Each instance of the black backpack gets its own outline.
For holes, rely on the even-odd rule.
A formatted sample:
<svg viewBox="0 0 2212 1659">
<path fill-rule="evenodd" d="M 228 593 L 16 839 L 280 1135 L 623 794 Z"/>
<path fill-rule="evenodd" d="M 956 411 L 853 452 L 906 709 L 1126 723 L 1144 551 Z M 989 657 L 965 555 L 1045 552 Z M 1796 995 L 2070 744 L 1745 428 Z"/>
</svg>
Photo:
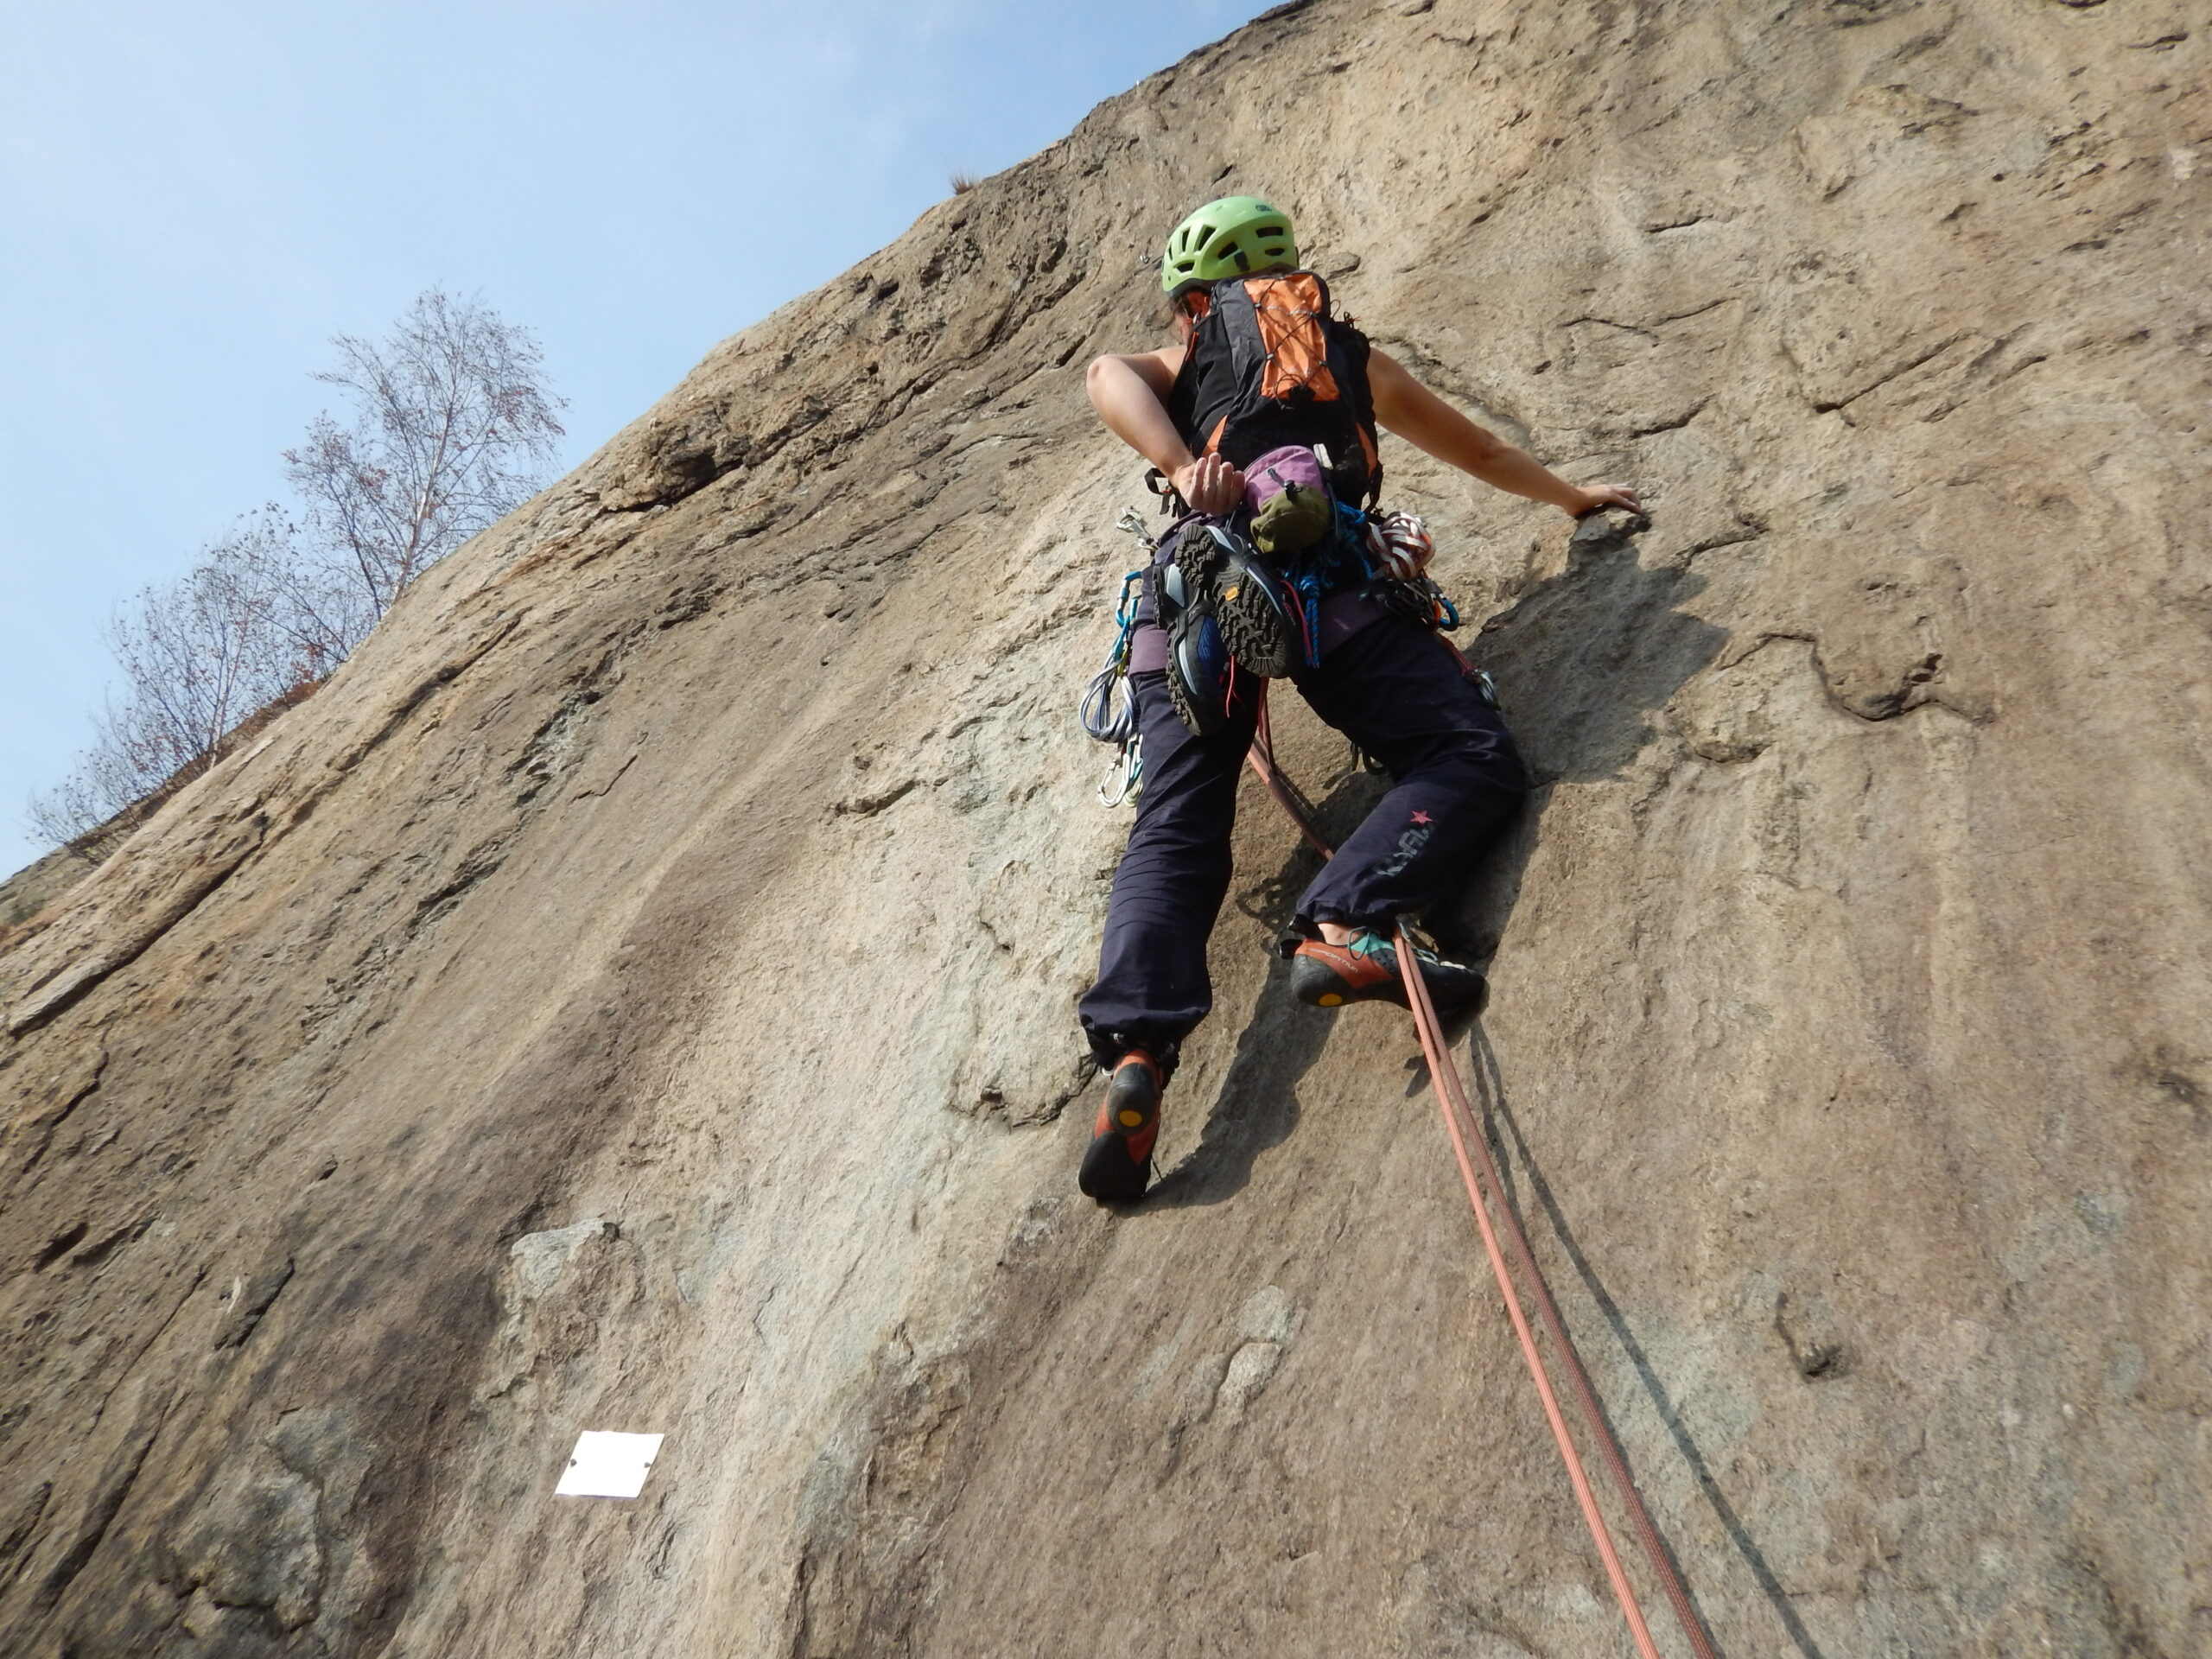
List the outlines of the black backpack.
<svg viewBox="0 0 2212 1659">
<path fill-rule="evenodd" d="M 1369 341 L 1350 320 L 1332 316 L 1326 283 L 1313 271 L 1296 270 L 1225 279 L 1211 285 L 1169 399 L 1169 413 L 1194 454 L 1217 453 L 1240 467 L 1268 451 L 1287 445 L 1321 445 L 1330 461 L 1334 493 L 1349 503 L 1376 499 L 1382 478 L 1368 375 Z"/>
</svg>

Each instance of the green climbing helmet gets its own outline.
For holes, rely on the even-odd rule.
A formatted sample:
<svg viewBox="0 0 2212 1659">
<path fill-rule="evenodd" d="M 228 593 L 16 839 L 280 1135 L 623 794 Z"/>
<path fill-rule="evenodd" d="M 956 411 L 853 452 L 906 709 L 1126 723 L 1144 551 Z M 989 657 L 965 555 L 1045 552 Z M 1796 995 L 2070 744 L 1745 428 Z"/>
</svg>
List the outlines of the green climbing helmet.
<svg viewBox="0 0 2212 1659">
<path fill-rule="evenodd" d="M 1300 258 L 1289 217 L 1262 199 L 1236 195 L 1211 202 L 1187 217 L 1168 238 L 1162 260 L 1162 288 L 1173 298 L 1196 286 L 1261 271 L 1297 269 Z"/>
</svg>

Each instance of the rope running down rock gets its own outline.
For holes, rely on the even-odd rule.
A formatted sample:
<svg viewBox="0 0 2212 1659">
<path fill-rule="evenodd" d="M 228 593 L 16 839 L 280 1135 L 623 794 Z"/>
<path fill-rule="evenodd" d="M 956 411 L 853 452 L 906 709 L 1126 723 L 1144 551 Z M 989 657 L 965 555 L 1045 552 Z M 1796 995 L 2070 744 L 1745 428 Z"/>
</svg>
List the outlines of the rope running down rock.
<svg viewBox="0 0 2212 1659">
<path fill-rule="evenodd" d="M 1395 930 L 1395 945 L 1408 1001 L 1450 1140 L 1494 1274 L 1585 1520 L 1642 1659 L 1660 1657 L 1588 1482 L 1509 1268 L 1483 1194 L 1487 1185 L 1516 1258 L 1567 1371 L 1586 1424 L 1599 1447 L 1642 1548 L 1697 1659 L 1717 1659 L 1716 1652 L 1644 1503 L 1513 1207 L 1472 1110 L 1419 969 L 1413 942 L 1402 923 Z M 1333 853 L 1274 762 L 1262 681 L 1255 740 L 1246 756 L 1251 769 L 1308 843 L 1327 858 Z"/>
</svg>

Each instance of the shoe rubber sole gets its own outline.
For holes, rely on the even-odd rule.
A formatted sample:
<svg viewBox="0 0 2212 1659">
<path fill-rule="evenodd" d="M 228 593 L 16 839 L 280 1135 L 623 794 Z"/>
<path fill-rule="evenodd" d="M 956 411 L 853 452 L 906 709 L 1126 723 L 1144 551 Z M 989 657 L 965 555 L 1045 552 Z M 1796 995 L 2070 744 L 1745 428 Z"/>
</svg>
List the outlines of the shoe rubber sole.
<svg viewBox="0 0 2212 1659">
<path fill-rule="evenodd" d="M 1078 1170 L 1078 1190 L 1100 1202 L 1132 1202 L 1142 1198 L 1149 1184 L 1152 1151 L 1160 1122 L 1160 1095 L 1157 1071 L 1148 1060 L 1132 1058 L 1116 1068 L 1095 1126 L 1094 1136 Z"/>
<path fill-rule="evenodd" d="M 1248 671 L 1268 679 L 1288 677 L 1297 664 L 1298 642 L 1285 608 L 1293 602 L 1283 592 L 1283 584 L 1255 561 L 1238 560 L 1230 563 L 1218 577 L 1215 613 L 1225 644 L 1235 661 Z"/>
<path fill-rule="evenodd" d="M 1149 1158 L 1141 1163 L 1132 1160 L 1122 1137 L 1111 1133 L 1096 1137 L 1084 1156 L 1078 1173 L 1078 1188 L 1084 1195 L 1102 1203 L 1134 1202 L 1143 1197 L 1149 1185 Z"/>
</svg>

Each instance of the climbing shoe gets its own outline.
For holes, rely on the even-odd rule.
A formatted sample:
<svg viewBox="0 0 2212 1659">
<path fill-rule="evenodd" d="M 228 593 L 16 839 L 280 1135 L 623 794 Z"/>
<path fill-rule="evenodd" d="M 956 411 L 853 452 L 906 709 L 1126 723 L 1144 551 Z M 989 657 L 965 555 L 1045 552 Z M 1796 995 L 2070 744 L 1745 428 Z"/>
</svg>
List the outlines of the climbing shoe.
<svg viewBox="0 0 2212 1659">
<path fill-rule="evenodd" d="M 1393 940 L 1370 930 L 1363 930 L 1346 946 L 1306 939 L 1297 946 L 1292 960 L 1291 988 L 1296 998 L 1312 1006 L 1332 1007 L 1363 1001 L 1387 1001 L 1405 1007 L 1408 1002 Z M 1479 1007 L 1486 995 L 1486 982 L 1479 971 L 1416 946 L 1414 954 L 1431 999 L 1440 1010 Z"/>
<path fill-rule="evenodd" d="M 1157 1135 L 1163 1085 L 1160 1066 L 1146 1051 L 1134 1048 L 1126 1053 L 1113 1070 L 1095 1127 L 1094 1136 L 1079 1167 L 1078 1185 L 1083 1193 L 1102 1202 L 1132 1202 L 1143 1197 L 1149 1180 L 1152 1151 Z"/>
</svg>

